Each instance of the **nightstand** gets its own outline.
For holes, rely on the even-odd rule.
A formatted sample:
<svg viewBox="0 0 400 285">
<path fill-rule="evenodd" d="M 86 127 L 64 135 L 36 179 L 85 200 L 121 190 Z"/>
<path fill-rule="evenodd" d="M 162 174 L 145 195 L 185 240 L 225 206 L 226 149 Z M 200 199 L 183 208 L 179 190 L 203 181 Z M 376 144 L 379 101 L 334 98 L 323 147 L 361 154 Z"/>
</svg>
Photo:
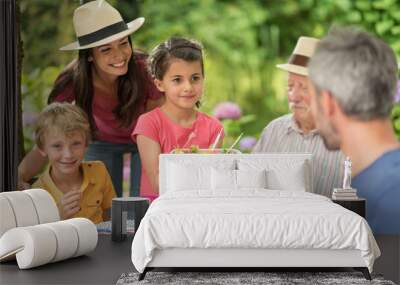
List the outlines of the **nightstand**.
<svg viewBox="0 0 400 285">
<path fill-rule="evenodd" d="M 366 200 L 362 198 L 357 198 L 359 199 L 351 200 L 342 200 L 332 199 L 333 202 L 338 204 L 345 208 L 354 212 L 361 216 L 361 217 L 365 218 L 366 206 Z"/>
<path fill-rule="evenodd" d="M 134 219 L 134 229 L 136 233 L 140 223 L 146 212 L 150 204 L 150 200 L 148 198 L 140 197 L 121 197 L 117 198 L 113 198 L 112 201 L 111 218 L 112 224 L 112 241 L 122 241 L 126 239 L 127 235 L 127 219 L 132 218 Z"/>
</svg>

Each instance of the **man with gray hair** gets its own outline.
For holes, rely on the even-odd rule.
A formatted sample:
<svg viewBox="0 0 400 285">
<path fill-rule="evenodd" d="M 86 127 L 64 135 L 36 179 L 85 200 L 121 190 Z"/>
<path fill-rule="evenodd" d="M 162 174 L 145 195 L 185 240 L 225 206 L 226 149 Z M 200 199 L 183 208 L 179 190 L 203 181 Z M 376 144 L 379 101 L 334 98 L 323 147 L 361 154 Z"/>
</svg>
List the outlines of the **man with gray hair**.
<svg viewBox="0 0 400 285">
<path fill-rule="evenodd" d="M 340 151 L 328 151 L 325 147 L 322 139 L 315 127 L 315 123 L 310 110 L 310 97 L 308 87 L 308 73 L 307 64 L 316 47 L 319 40 L 315 38 L 307 37 L 300 37 L 297 43 L 292 55 L 287 63 L 278 65 L 277 67 L 288 72 L 287 89 L 289 106 L 291 113 L 280 117 L 274 120 L 267 125 L 263 131 L 258 142 L 252 151 L 254 153 L 276 152 L 289 153 L 307 152 L 313 154 L 313 192 L 324 196 L 331 197 L 333 188 L 341 187 L 343 179 L 343 163 L 344 157 Z"/>
<path fill-rule="evenodd" d="M 394 102 L 397 80 L 397 65 L 395 55 L 389 46 L 382 41 L 364 32 L 347 28 L 334 28 L 325 38 L 321 40 L 309 64 L 310 79 L 311 109 L 318 129 L 327 148 L 331 150 L 341 149 L 352 161 L 352 186 L 358 190 L 359 196 L 367 199 L 367 219 L 372 229 L 375 234 L 400 234 L 400 144 L 394 133 L 390 117 L 390 113 Z"/>
</svg>

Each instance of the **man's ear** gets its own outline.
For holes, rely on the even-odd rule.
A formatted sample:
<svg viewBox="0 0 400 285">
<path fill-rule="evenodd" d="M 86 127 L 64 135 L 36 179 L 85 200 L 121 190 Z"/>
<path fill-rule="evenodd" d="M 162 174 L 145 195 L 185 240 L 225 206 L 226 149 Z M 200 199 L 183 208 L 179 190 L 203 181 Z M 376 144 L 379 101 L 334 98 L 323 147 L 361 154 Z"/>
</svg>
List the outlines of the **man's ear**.
<svg viewBox="0 0 400 285">
<path fill-rule="evenodd" d="M 154 78 L 154 83 L 158 90 L 162 92 L 165 92 L 163 85 L 161 80 L 155 79 Z"/>
<path fill-rule="evenodd" d="M 328 91 L 325 90 L 320 93 L 320 103 L 324 113 L 326 116 L 330 117 L 334 116 L 337 112 L 338 105 L 336 100 L 334 96 Z"/>
</svg>

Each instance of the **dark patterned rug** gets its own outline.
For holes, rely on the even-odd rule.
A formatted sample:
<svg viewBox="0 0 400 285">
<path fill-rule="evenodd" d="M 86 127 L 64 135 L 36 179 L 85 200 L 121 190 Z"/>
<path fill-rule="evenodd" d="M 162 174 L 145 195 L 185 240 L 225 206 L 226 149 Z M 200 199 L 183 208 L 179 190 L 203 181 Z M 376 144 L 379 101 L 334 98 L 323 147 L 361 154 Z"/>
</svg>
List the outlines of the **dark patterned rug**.
<svg viewBox="0 0 400 285">
<path fill-rule="evenodd" d="M 211 284 L 215 285 L 220 284 L 222 285 L 243 284 L 294 285 L 301 284 L 326 284 L 330 285 L 363 284 L 396 285 L 392 281 L 384 280 L 382 276 L 378 275 L 372 275 L 373 281 L 366 280 L 361 272 L 156 272 L 152 271 L 147 273 L 144 280 L 138 281 L 139 273 L 132 273 L 122 274 L 116 285 L 129 285 L 138 284 L 142 285 L 149 284 L 155 284 L 159 285 L 168 284 L 176 285 L 197 284 Z"/>
</svg>

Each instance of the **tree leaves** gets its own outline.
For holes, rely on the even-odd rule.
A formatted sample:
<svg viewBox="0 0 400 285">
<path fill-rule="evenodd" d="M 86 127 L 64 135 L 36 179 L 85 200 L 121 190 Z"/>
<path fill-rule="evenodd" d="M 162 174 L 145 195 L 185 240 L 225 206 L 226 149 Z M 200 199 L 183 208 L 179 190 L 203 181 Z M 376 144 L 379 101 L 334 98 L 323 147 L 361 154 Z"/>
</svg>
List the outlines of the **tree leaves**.
<svg viewBox="0 0 400 285">
<path fill-rule="evenodd" d="M 399 57 L 400 51 L 400 3 L 395 0 L 376 0 L 372 1 L 360 0 L 292 0 L 278 1 L 256 0 L 173 0 L 107 0 L 119 10 L 126 22 L 143 15 L 146 19 L 144 26 L 131 36 L 135 46 L 148 51 L 152 49 L 155 45 L 173 35 L 185 36 L 201 41 L 205 47 L 206 87 L 201 111 L 210 112 L 218 102 L 229 100 L 238 103 L 242 108 L 244 114 L 254 114 L 258 119 L 243 125 L 247 135 L 258 134 L 268 121 L 288 111 L 285 89 L 286 81 L 284 73 L 276 68 L 275 64 L 286 62 L 292 51 L 299 36 L 308 36 L 323 37 L 334 23 L 360 26 L 388 42 Z M 80 1 L 28 0 L 20 0 L 22 16 L 22 31 L 25 52 L 24 67 L 25 77 L 37 68 L 41 70 L 50 66 L 64 66 L 77 54 L 73 52 L 59 52 L 58 48 L 75 40 L 72 24 L 73 10 L 79 6 Z M 31 96 L 43 96 L 42 103 L 48 96 L 45 91 L 37 92 L 32 83 L 33 90 L 27 93 L 24 100 Z M 43 85 L 50 84 L 43 76 L 39 76 L 34 80 L 43 81 Z"/>
</svg>

